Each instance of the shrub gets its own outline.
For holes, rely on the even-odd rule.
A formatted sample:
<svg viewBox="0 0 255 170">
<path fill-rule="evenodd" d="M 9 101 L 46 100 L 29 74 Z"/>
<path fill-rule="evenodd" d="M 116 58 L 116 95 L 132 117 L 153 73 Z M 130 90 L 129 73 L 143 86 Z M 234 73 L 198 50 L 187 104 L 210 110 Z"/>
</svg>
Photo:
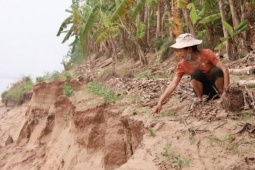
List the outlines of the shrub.
<svg viewBox="0 0 255 170">
<path fill-rule="evenodd" d="M 45 81 L 45 78 L 43 77 L 36 77 L 36 83 L 41 83 Z"/>
<path fill-rule="evenodd" d="M 150 69 L 149 71 L 141 73 L 136 75 L 135 78 L 141 79 L 144 78 L 150 77 L 152 75 L 152 71 Z"/>
<path fill-rule="evenodd" d="M 52 72 L 53 73 L 48 72 L 44 73 L 44 75 L 40 77 L 36 77 L 36 83 L 49 82 L 55 81 L 59 81 L 61 76 L 60 72 L 56 71 Z"/>
<path fill-rule="evenodd" d="M 60 77 L 60 73 L 57 71 L 55 71 L 55 73 L 54 71 L 50 77 L 50 81 L 58 81 Z"/>
<path fill-rule="evenodd" d="M 64 75 L 66 79 L 67 80 L 71 80 L 72 77 L 70 73 L 66 72 L 65 71 Z"/>
<path fill-rule="evenodd" d="M 164 43 L 164 40 L 160 37 L 153 39 L 151 43 L 152 43 L 152 47 L 158 50 L 159 50 Z"/>
<path fill-rule="evenodd" d="M 69 83 L 65 83 L 63 86 L 63 93 L 67 96 L 69 97 L 73 95 L 74 92 L 71 85 Z"/>
</svg>

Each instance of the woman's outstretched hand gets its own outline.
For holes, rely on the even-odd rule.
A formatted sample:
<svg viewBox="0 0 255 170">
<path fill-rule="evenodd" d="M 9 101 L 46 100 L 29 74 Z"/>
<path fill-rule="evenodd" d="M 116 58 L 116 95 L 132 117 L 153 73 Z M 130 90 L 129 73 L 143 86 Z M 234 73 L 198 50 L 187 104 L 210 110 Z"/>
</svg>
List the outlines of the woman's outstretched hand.
<svg viewBox="0 0 255 170">
<path fill-rule="evenodd" d="M 222 104 L 223 101 L 226 100 L 226 92 L 223 92 L 218 102 L 216 103 L 221 104 Z"/>
<path fill-rule="evenodd" d="M 162 107 L 162 104 L 159 102 L 154 110 L 152 114 L 153 114 L 154 117 L 156 114 L 159 114 Z"/>
</svg>

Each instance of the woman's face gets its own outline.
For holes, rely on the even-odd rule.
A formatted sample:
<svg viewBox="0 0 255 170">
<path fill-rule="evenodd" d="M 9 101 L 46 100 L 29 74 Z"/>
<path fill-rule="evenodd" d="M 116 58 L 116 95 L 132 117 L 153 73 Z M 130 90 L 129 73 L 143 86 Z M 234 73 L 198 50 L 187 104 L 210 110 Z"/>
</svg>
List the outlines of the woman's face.
<svg viewBox="0 0 255 170">
<path fill-rule="evenodd" d="M 180 49 L 176 49 L 175 51 L 177 55 L 178 59 L 180 57 L 186 60 L 186 57 L 188 53 L 188 49 L 184 48 Z"/>
</svg>

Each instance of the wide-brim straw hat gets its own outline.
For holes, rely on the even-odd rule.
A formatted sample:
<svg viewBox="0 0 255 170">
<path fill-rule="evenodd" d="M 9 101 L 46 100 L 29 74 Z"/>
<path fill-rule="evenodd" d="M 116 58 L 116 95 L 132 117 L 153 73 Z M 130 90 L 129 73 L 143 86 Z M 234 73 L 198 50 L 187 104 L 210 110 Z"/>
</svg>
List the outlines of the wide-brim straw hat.
<svg viewBox="0 0 255 170">
<path fill-rule="evenodd" d="M 170 47 L 174 48 L 179 49 L 192 46 L 201 44 L 202 42 L 202 40 L 195 39 L 190 33 L 183 33 L 185 34 L 180 34 L 176 39 L 176 43 L 170 46 Z"/>
</svg>

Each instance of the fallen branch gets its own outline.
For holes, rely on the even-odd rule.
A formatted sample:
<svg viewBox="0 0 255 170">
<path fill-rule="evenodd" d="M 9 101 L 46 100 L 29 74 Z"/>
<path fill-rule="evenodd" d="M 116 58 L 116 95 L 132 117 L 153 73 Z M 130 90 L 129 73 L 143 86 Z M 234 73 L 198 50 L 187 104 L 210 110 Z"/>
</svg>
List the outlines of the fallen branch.
<svg viewBox="0 0 255 170">
<path fill-rule="evenodd" d="M 233 75 L 246 75 L 255 74 L 255 67 L 253 66 L 249 66 L 249 67 L 237 69 L 229 69 L 229 73 Z"/>
<path fill-rule="evenodd" d="M 98 67 L 103 68 L 111 64 L 113 60 L 114 59 L 110 58 L 105 60 L 96 67 Z"/>
<path fill-rule="evenodd" d="M 226 124 L 228 122 L 226 121 L 224 122 L 216 127 L 215 127 L 213 131 L 214 131 L 219 128 Z"/>
<path fill-rule="evenodd" d="M 239 80 L 237 84 L 238 86 L 242 86 L 255 87 L 255 80 Z"/>
</svg>

